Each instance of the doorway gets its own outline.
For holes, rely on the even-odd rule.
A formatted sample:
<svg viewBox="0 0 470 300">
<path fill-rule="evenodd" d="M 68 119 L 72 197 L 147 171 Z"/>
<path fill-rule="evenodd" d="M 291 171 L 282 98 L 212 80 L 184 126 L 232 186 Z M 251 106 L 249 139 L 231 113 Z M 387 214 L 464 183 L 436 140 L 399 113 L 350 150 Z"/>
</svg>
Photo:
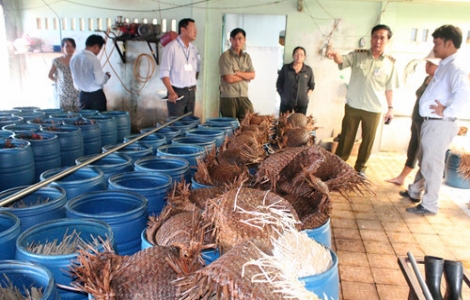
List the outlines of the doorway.
<svg viewBox="0 0 470 300">
<path fill-rule="evenodd" d="M 249 97 L 253 104 L 255 112 L 265 115 L 277 115 L 279 111 L 280 98 L 276 90 L 276 82 L 278 73 L 284 62 L 284 46 L 280 43 L 285 39 L 286 23 L 287 16 L 283 15 L 226 14 L 224 17 L 223 27 L 222 48 L 222 53 L 230 48 L 230 32 L 236 28 L 243 28 L 246 32 L 246 52 L 250 55 L 256 74 L 255 79 L 249 83 Z"/>
<path fill-rule="evenodd" d="M 10 96 L 10 90 L 9 86 L 10 78 L 10 73 L 9 58 L 7 44 L 5 22 L 5 17 L 2 4 L 0 6 L 0 69 L 4 71 L 0 73 L 0 90 L 3 91 L 3 96 L 7 95 Z M 1 101 L 0 109 L 7 109 L 11 108 L 11 102 L 7 101 Z"/>
</svg>

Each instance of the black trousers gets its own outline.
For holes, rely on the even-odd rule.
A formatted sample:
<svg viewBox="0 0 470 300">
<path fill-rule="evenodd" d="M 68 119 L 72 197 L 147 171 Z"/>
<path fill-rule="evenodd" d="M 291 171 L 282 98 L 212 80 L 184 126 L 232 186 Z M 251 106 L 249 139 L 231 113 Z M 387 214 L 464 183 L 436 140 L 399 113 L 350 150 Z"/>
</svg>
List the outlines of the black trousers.
<svg viewBox="0 0 470 300">
<path fill-rule="evenodd" d="M 80 109 L 89 109 L 101 111 L 106 111 L 107 109 L 107 100 L 105 95 L 102 89 L 92 92 L 88 92 L 80 91 L 79 94 Z"/>
<path fill-rule="evenodd" d="M 192 112 L 192 115 L 194 115 L 195 103 L 196 86 L 181 88 L 176 87 L 172 86 L 178 97 L 184 96 L 181 100 L 177 100 L 175 104 L 167 100 L 168 117 L 176 116 L 180 116 L 189 112 Z"/>
</svg>

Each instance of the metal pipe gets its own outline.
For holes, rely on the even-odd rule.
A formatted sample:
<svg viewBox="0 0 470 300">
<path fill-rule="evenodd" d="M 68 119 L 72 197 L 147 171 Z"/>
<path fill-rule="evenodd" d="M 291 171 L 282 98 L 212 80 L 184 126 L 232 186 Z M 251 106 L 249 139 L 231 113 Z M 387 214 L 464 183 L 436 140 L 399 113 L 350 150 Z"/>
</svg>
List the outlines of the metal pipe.
<svg viewBox="0 0 470 300">
<path fill-rule="evenodd" d="M 417 264 L 413 255 L 411 252 L 407 252 L 408 257 L 410 262 L 412 266 L 416 277 L 421 287 L 423 293 L 426 299 L 427 300 L 433 300 L 433 298 L 430 292 L 428 287 L 423 279 L 419 270 Z"/>
<path fill-rule="evenodd" d="M 13 203 L 21 198 L 38 189 L 45 186 L 50 183 L 65 176 L 70 174 L 75 171 L 94 162 L 123 148 L 145 137 L 158 131 L 163 128 L 168 126 L 181 119 L 192 114 L 192 112 L 189 112 L 168 122 L 162 125 L 127 142 L 117 146 L 113 148 L 108 151 L 90 159 L 78 165 L 70 167 L 63 171 L 43 181 L 39 182 L 24 189 L 12 195 L 7 198 L 0 201 L 0 207 L 6 206 Z"/>
</svg>

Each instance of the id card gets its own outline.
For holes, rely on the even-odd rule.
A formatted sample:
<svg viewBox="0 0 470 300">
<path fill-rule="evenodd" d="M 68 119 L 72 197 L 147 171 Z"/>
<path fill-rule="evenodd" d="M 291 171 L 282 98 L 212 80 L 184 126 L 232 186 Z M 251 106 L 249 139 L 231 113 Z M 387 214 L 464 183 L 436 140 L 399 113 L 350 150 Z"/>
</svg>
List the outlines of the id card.
<svg viewBox="0 0 470 300">
<path fill-rule="evenodd" d="M 190 64 L 185 64 L 184 66 L 184 70 L 187 71 L 192 71 L 193 69 L 192 70 L 192 65 Z"/>
</svg>

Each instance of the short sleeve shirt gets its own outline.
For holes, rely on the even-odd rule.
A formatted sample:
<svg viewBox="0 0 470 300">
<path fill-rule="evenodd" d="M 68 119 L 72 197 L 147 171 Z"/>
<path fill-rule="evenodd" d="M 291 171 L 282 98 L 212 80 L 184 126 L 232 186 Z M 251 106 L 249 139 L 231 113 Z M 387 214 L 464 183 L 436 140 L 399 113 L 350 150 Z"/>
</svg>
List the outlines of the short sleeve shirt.
<svg viewBox="0 0 470 300">
<path fill-rule="evenodd" d="M 255 72 L 250 56 L 245 52 L 242 51 L 240 56 L 238 55 L 230 48 L 221 55 L 219 59 L 219 71 L 221 77 L 225 75 L 233 74 L 237 71 L 246 72 Z M 248 82 L 244 80 L 239 82 L 229 84 L 221 79 L 220 86 L 221 97 L 233 98 L 240 97 L 248 97 Z"/>
<path fill-rule="evenodd" d="M 376 113 L 383 112 L 383 106 L 386 102 L 385 91 L 392 90 L 399 87 L 399 82 L 397 70 L 394 59 L 388 55 L 383 54 L 375 60 L 370 50 L 365 50 L 361 49 L 342 56 L 344 62 L 339 65 L 340 70 L 351 66 L 351 77 L 346 97 L 348 105 L 354 108 Z"/>
</svg>

